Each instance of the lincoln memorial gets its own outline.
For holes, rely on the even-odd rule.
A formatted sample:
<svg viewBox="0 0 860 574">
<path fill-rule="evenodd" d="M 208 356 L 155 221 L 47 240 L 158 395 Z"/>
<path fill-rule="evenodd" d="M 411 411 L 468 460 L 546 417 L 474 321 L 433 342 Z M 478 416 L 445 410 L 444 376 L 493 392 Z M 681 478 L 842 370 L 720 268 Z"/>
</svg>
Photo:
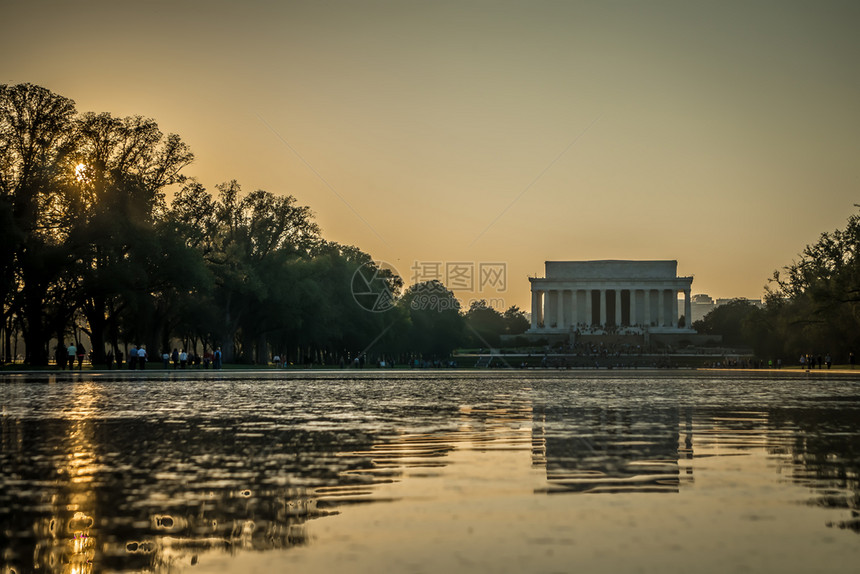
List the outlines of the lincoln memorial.
<svg viewBox="0 0 860 574">
<path fill-rule="evenodd" d="M 677 277 L 677 260 L 639 261 L 612 260 L 593 261 L 546 261 L 545 266 L 545 277 L 531 277 L 532 310 L 530 334 L 560 334 L 578 331 L 585 333 L 613 332 L 644 333 L 692 333 L 689 319 L 691 315 L 691 286 L 693 277 Z M 679 327 L 678 293 L 683 293 L 686 327 Z"/>
</svg>

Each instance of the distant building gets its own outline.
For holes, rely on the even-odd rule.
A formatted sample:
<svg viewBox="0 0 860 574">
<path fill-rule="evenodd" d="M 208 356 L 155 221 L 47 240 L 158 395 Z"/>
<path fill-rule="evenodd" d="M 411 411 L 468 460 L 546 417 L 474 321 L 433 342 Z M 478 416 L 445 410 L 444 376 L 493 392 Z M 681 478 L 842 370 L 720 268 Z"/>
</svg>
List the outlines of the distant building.
<svg viewBox="0 0 860 574">
<path fill-rule="evenodd" d="M 761 299 L 748 299 L 743 297 L 731 298 L 720 298 L 715 300 L 706 294 L 696 294 L 692 296 L 691 311 L 692 321 L 695 322 L 703 319 L 709 313 L 720 306 L 731 302 L 740 300 L 745 301 L 759 308 L 763 308 L 764 305 Z M 679 301 L 679 310 L 681 304 Z"/>
<path fill-rule="evenodd" d="M 679 327 L 678 294 L 683 293 L 685 315 L 690 316 L 692 277 L 677 277 L 677 260 L 644 261 L 601 260 L 597 261 L 546 261 L 544 278 L 531 277 L 532 306 L 530 334 L 563 334 L 574 330 L 591 331 L 627 327 L 641 332 L 643 328 L 652 333 L 692 333 L 690 325 Z"/>
<path fill-rule="evenodd" d="M 715 302 L 708 294 L 697 294 L 692 296 L 691 311 L 692 322 L 701 320 L 715 308 Z"/>
<path fill-rule="evenodd" d="M 718 307 L 725 304 L 730 303 L 734 301 L 744 301 L 758 308 L 763 308 L 764 305 L 761 299 L 750 299 L 743 297 L 737 297 L 735 298 L 721 298 L 716 300 L 716 306 Z"/>
</svg>

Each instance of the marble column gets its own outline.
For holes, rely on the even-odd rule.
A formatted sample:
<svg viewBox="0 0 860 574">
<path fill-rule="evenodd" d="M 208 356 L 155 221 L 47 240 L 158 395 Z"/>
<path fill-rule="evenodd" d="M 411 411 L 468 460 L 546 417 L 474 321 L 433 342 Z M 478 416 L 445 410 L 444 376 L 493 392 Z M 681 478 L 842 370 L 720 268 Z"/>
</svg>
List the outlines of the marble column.
<svg viewBox="0 0 860 574">
<path fill-rule="evenodd" d="M 568 329 L 573 325 L 573 305 L 572 296 L 573 292 L 569 289 L 564 289 L 562 292 L 564 311 L 563 316 L 565 328 Z"/>
<path fill-rule="evenodd" d="M 531 318 L 531 329 L 535 331 L 538 327 L 539 321 L 539 314 L 540 298 L 539 291 L 533 287 L 532 288 Z"/>
<path fill-rule="evenodd" d="M 636 308 L 636 299 L 637 289 L 629 289 L 630 297 L 630 325 L 634 327 L 637 323 Z"/>
<path fill-rule="evenodd" d="M 592 303 L 592 289 L 585 289 L 585 320 L 584 322 L 588 328 L 592 325 L 593 316 Z"/>
<path fill-rule="evenodd" d="M 650 327 L 651 323 L 651 288 L 643 290 L 644 312 L 644 320 L 645 326 Z"/>
<path fill-rule="evenodd" d="M 552 316 L 551 311 L 550 302 L 552 298 L 552 290 L 545 290 L 543 297 L 543 312 L 542 317 L 545 328 L 549 329 L 551 326 L 551 320 Z"/>
<path fill-rule="evenodd" d="M 622 324 L 622 307 L 621 300 L 622 302 L 621 294 L 621 290 L 619 286 L 615 290 L 615 323 L 616 327 L 620 327 Z"/>
<path fill-rule="evenodd" d="M 557 328 L 561 329 L 565 329 L 564 304 L 564 290 L 557 290 Z"/>
</svg>

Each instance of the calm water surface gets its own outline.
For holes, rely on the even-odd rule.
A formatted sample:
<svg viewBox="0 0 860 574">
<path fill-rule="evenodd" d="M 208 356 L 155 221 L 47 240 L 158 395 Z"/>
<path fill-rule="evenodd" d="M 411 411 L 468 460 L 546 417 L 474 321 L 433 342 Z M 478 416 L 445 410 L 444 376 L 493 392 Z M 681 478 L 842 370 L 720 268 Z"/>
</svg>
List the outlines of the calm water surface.
<svg viewBox="0 0 860 574">
<path fill-rule="evenodd" d="M 88 573 L 93 572 L 666 572 L 856 572 L 860 554 L 860 377 L 822 373 L 786 375 L 652 372 L 646 373 L 439 372 L 189 373 L 185 376 L 150 373 L 0 376 L 0 572 Z"/>
</svg>

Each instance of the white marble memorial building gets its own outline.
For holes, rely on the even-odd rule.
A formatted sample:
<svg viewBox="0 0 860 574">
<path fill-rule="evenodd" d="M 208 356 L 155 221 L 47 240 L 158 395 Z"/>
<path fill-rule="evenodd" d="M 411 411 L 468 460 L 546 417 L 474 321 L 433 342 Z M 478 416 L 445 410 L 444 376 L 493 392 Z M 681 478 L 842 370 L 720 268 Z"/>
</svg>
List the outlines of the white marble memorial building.
<svg viewBox="0 0 860 574">
<path fill-rule="evenodd" d="M 683 292 L 685 316 L 688 324 L 691 313 L 691 286 L 693 277 L 677 277 L 677 260 L 645 261 L 602 260 L 598 261 L 546 261 L 545 277 L 530 277 L 532 297 L 531 334 L 560 334 L 578 330 L 582 332 L 604 332 L 624 330 L 636 332 L 669 333 L 691 333 L 690 326 L 678 328 L 678 294 Z"/>
</svg>

